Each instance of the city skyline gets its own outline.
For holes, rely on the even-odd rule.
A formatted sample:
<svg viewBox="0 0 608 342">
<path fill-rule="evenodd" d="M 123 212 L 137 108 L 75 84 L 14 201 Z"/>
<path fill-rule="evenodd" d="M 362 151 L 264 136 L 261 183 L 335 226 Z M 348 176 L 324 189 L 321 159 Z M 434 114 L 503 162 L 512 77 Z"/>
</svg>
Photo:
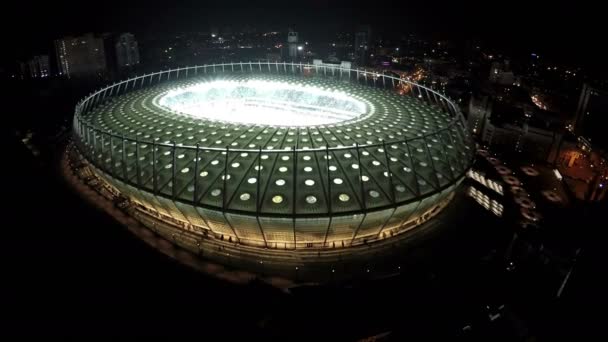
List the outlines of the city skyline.
<svg viewBox="0 0 608 342">
<path fill-rule="evenodd" d="M 572 4 L 560 1 L 549 4 L 516 1 L 504 6 L 495 8 L 482 2 L 458 4 L 448 2 L 434 6 L 413 2 L 394 2 L 390 1 L 370 10 L 369 5 L 363 2 L 349 3 L 331 3 L 327 6 L 312 3 L 312 7 L 293 7 L 289 10 L 279 3 L 268 3 L 261 6 L 250 3 L 236 8 L 203 5 L 187 6 L 174 5 L 164 11 L 157 10 L 162 4 L 135 4 L 109 3 L 91 18 L 86 18 L 87 8 L 77 3 L 67 3 L 63 6 L 44 4 L 29 12 L 31 24 L 17 34 L 6 35 L 7 43 L 15 47 L 3 59 L 25 58 L 29 55 L 45 53 L 39 46 L 48 46 L 51 41 L 62 36 L 121 31 L 132 32 L 137 36 L 198 31 L 207 31 L 213 26 L 237 26 L 251 25 L 257 28 L 287 29 L 292 26 L 313 39 L 321 37 L 327 32 L 348 32 L 363 24 L 369 24 L 382 33 L 397 36 L 413 33 L 425 36 L 429 39 L 448 40 L 477 39 L 492 47 L 501 47 L 507 51 L 520 52 L 535 52 L 546 54 L 557 61 L 585 64 L 592 68 L 599 67 L 604 56 L 599 46 L 601 28 L 599 14 L 583 3 Z M 576 49 L 560 49 L 562 45 L 576 46 Z M 17 4 L 13 4 L 15 11 L 25 11 Z"/>
</svg>

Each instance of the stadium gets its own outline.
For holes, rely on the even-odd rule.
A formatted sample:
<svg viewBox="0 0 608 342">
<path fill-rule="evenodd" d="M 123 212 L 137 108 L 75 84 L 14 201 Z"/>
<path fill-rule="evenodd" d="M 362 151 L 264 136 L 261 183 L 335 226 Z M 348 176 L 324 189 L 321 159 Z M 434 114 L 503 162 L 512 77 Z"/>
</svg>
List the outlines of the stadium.
<svg viewBox="0 0 608 342">
<path fill-rule="evenodd" d="M 96 91 L 77 104 L 73 122 L 75 151 L 90 174 L 113 196 L 129 203 L 130 215 L 161 236 L 183 248 L 221 263 L 249 269 L 264 262 L 297 269 L 333 257 L 338 250 L 341 257 L 357 253 L 360 247 L 383 243 L 417 230 L 447 207 L 471 165 L 474 153 L 462 114 L 448 98 L 433 90 L 398 77 L 362 70 L 319 65 L 260 62 L 247 62 L 196 66 L 162 71 L 128 79 Z"/>
</svg>

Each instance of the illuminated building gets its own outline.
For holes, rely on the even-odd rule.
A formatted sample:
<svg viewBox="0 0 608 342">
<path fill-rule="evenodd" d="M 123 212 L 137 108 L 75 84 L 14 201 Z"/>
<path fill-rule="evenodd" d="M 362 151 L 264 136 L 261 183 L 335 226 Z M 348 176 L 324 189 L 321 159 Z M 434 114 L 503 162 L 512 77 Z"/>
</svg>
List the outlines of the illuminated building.
<svg viewBox="0 0 608 342">
<path fill-rule="evenodd" d="M 351 69 L 352 65 L 351 62 L 347 61 L 341 61 L 338 63 L 332 63 L 324 62 L 323 60 L 319 59 L 313 59 L 313 65 L 314 65 L 318 68 L 324 68 L 322 69 L 327 71 L 325 72 L 330 72 L 335 75 L 335 73 L 339 73 L 343 70 Z"/>
<path fill-rule="evenodd" d="M 199 66 L 162 71 L 126 80 L 93 93 L 77 105 L 74 121 L 74 139 L 79 152 L 98 180 L 112 192 L 128 198 L 133 204 L 132 216 L 181 247 L 214 258 L 213 250 L 228 242 L 235 252 L 222 256 L 220 262 L 257 260 L 264 255 L 282 256 L 280 264 L 306 265 L 308 252 L 319 258 L 333 258 L 338 248 L 342 257 L 357 253 L 359 247 L 402 236 L 429 222 L 447 206 L 470 167 L 473 156 L 472 143 L 460 111 L 445 96 L 413 83 L 407 96 L 396 91 L 401 79 L 352 69 L 343 69 L 333 73 L 321 65 L 250 62 Z"/>
<path fill-rule="evenodd" d="M 490 82 L 497 83 L 503 85 L 514 85 L 516 82 L 516 78 L 513 72 L 510 68 L 510 64 L 508 60 L 505 60 L 504 63 L 498 62 L 492 62 L 491 67 L 489 78 Z"/>
<path fill-rule="evenodd" d="M 481 98 L 471 97 L 469 104 L 468 119 L 468 123 L 469 129 L 474 136 L 481 136 L 484 130 L 486 121 L 488 120 L 491 114 L 492 102 L 488 95 Z"/>
<path fill-rule="evenodd" d="M 28 63 L 29 70 L 31 78 L 44 78 L 50 76 L 50 70 L 49 55 L 40 55 L 38 56 L 34 56 Z"/>
<path fill-rule="evenodd" d="M 578 104 L 575 118 L 574 129 L 575 133 L 583 136 L 590 140 L 592 144 L 600 146 L 605 149 L 608 149 L 608 138 L 604 131 L 608 125 L 608 115 L 606 115 L 608 108 L 608 92 L 603 91 L 588 84 L 584 84 L 581 93 Z"/>
<path fill-rule="evenodd" d="M 371 48 L 372 36 L 372 31 L 370 26 L 365 25 L 360 27 L 355 34 L 354 50 L 355 56 L 355 62 L 358 67 L 364 67 L 368 62 Z"/>
<path fill-rule="evenodd" d="M 68 78 L 73 77 L 90 76 L 97 75 L 106 70 L 106 60 L 103 39 L 95 36 L 91 33 L 76 37 L 65 37 L 54 42 L 59 74 Z"/>
<path fill-rule="evenodd" d="M 121 68 L 138 65 L 140 60 L 139 53 L 138 44 L 133 34 L 129 33 L 123 33 L 118 36 L 115 45 L 117 64 L 118 67 Z"/>
<path fill-rule="evenodd" d="M 288 45 L 289 57 L 292 61 L 296 60 L 298 57 L 298 34 L 297 32 L 289 31 L 287 41 Z"/>
</svg>

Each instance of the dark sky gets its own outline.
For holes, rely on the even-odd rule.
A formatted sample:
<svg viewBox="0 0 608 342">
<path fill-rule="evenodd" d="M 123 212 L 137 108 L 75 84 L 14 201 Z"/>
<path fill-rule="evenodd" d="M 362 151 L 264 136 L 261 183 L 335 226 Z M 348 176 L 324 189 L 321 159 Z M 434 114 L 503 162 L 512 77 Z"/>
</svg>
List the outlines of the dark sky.
<svg viewBox="0 0 608 342">
<path fill-rule="evenodd" d="M 531 50 L 552 55 L 555 59 L 600 63 L 604 60 L 605 22 L 608 16 L 590 1 L 520 1 L 447 1 L 409 0 L 327 1 L 314 0 L 302 1 L 250 1 L 238 0 L 206 2 L 170 0 L 128 1 L 105 0 L 91 1 L 52 1 L 36 2 L 35 0 L 4 4 L 1 32 L 5 46 L 11 46 L 10 51 L 3 51 L 5 59 L 46 51 L 52 39 L 72 33 L 112 31 L 151 32 L 173 32 L 206 30 L 213 24 L 218 26 L 248 24 L 255 26 L 292 26 L 311 35 L 319 35 L 341 29 L 348 29 L 363 23 L 370 23 L 387 31 L 413 32 L 440 39 L 461 38 L 480 38 L 494 45 L 510 49 Z"/>
</svg>

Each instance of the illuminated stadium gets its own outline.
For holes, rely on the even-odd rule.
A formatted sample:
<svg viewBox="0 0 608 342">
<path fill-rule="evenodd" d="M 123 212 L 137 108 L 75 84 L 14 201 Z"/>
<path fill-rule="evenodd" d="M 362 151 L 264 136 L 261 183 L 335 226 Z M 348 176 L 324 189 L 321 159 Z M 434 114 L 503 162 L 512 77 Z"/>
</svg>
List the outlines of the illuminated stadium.
<svg viewBox="0 0 608 342">
<path fill-rule="evenodd" d="M 341 256 L 356 252 L 358 247 L 397 238 L 422 226 L 447 207 L 472 162 L 473 149 L 460 112 L 450 100 L 431 89 L 391 76 L 353 69 L 303 64 L 250 62 L 199 66 L 162 71 L 129 79 L 94 92 L 77 105 L 73 124 L 76 151 L 91 173 L 114 196 L 127 199 L 134 218 L 178 246 L 225 264 L 236 258 L 256 263 L 260 260 L 273 260 L 293 266 L 305 266 L 307 254 L 322 258 L 340 249 Z M 233 254 L 212 252 L 228 244 Z"/>
</svg>

